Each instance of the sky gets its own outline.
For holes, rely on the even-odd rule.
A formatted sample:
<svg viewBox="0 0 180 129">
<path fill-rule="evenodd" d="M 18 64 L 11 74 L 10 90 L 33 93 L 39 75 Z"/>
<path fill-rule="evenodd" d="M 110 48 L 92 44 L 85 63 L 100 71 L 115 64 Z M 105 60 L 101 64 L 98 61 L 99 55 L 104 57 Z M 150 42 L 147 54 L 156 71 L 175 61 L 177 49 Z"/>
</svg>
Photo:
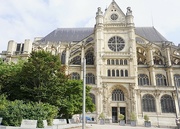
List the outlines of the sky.
<svg viewBox="0 0 180 129">
<path fill-rule="evenodd" d="M 95 18 L 98 6 L 99 8 L 100 6 L 103 12 L 110 4 L 113 0 L 0 0 L 0 53 L 7 50 L 7 45 L 10 40 L 13 40 L 18 43 L 23 43 L 25 39 L 29 39 L 33 41 L 35 37 L 44 37 L 48 34 L 54 30 L 58 28 L 94 27 L 95 23 Z M 134 22 L 136 27 L 149 27 L 153 26 L 168 40 L 172 42 L 177 46 L 180 41 L 180 0 L 115 0 L 123 12 L 126 13 L 126 8 L 130 6 L 134 17 Z"/>
</svg>

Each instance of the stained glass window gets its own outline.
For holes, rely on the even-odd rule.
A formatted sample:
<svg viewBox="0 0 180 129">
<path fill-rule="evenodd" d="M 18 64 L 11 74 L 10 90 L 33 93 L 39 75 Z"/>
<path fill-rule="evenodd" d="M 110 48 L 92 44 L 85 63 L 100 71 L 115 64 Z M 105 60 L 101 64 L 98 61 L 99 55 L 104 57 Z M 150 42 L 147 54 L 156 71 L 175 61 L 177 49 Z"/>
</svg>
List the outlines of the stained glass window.
<svg viewBox="0 0 180 129">
<path fill-rule="evenodd" d="M 138 77 L 138 85 L 142 86 L 147 85 L 149 85 L 149 79 L 147 75 L 145 74 L 139 74 Z"/>
<path fill-rule="evenodd" d="M 123 91 L 119 89 L 115 89 L 112 93 L 112 101 L 124 101 L 124 95 Z"/>
<path fill-rule="evenodd" d="M 175 105 L 173 100 L 171 96 L 169 95 L 163 95 L 161 98 L 161 109 L 163 113 L 175 113 Z"/>
<path fill-rule="evenodd" d="M 145 94 L 147 95 L 144 95 L 142 99 L 142 103 L 143 111 L 146 112 L 155 112 L 156 111 L 155 106 L 155 100 L 153 96 L 149 94 Z"/>
</svg>

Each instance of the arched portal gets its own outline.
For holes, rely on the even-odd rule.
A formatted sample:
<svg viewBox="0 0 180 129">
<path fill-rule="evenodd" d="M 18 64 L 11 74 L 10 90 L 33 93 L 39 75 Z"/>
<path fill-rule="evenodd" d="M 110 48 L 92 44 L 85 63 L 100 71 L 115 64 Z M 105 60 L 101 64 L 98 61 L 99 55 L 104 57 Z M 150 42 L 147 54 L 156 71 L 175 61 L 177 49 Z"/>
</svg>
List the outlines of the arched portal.
<svg viewBox="0 0 180 129">
<path fill-rule="evenodd" d="M 122 114 L 126 117 L 124 118 L 126 121 L 127 111 L 128 104 L 127 102 L 129 97 L 128 96 L 128 91 L 124 86 L 120 85 L 116 85 L 112 87 L 109 90 L 109 95 L 108 93 L 109 101 L 109 109 L 108 107 L 110 113 L 109 116 L 112 117 L 112 121 L 113 123 L 117 123 L 118 121 L 118 115 L 121 114 Z"/>
</svg>

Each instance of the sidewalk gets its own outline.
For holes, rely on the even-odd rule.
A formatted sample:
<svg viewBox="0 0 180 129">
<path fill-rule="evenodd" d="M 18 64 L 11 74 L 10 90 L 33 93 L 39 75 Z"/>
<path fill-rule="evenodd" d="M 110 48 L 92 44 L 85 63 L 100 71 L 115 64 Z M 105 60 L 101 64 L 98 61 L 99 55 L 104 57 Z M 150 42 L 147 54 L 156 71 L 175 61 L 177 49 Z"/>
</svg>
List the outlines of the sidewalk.
<svg viewBox="0 0 180 129">
<path fill-rule="evenodd" d="M 154 126 L 150 127 L 146 127 L 140 126 L 133 127 L 129 125 L 123 126 L 121 126 L 117 124 L 110 124 L 106 125 L 105 123 L 105 125 L 93 124 L 86 124 L 86 129 L 136 129 L 134 128 L 139 129 L 175 129 L 173 128 L 164 128 L 152 127 Z M 74 127 L 68 129 L 82 129 L 82 125 L 79 127 Z"/>
</svg>

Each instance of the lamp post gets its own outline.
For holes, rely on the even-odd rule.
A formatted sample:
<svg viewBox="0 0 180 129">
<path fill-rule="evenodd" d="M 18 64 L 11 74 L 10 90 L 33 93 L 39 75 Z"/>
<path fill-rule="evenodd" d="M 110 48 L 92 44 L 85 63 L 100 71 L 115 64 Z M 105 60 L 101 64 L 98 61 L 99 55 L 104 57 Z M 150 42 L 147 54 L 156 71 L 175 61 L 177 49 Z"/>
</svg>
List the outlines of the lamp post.
<svg viewBox="0 0 180 129">
<path fill-rule="evenodd" d="M 82 118 L 83 116 L 82 121 L 82 129 L 85 129 L 85 119 L 86 119 L 85 115 L 86 101 L 86 60 L 84 57 L 83 62 L 83 114 Z"/>
<path fill-rule="evenodd" d="M 175 81 L 175 85 L 177 97 L 178 105 L 178 112 L 179 114 L 180 104 L 179 99 L 179 95 L 177 83 L 178 80 L 176 76 L 174 79 Z M 176 124 L 178 129 L 180 129 L 180 121 L 178 117 L 178 114 L 176 112 Z"/>
</svg>

